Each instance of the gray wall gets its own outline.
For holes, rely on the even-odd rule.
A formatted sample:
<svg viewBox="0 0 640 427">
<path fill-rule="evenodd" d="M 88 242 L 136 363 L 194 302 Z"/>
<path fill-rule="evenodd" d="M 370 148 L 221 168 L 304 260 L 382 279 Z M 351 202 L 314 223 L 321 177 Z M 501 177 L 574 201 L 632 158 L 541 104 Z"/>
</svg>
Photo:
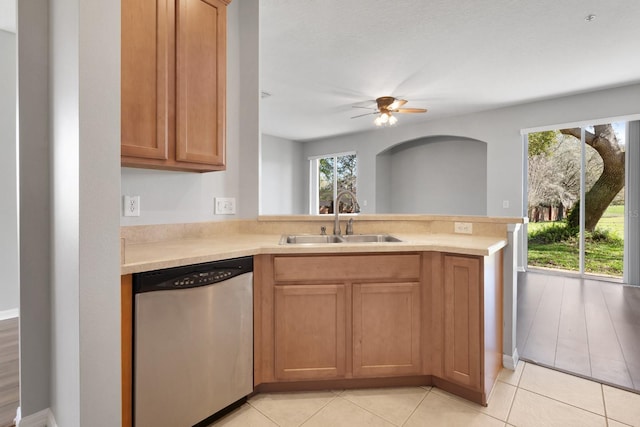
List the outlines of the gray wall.
<svg viewBox="0 0 640 427">
<path fill-rule="evenodd" d="M 120 417 L 119 272 L 119 96 L 119 6 L 111 2 L 67 0 L 48 3 L 38 0 L 19 1 L 19 47 L 20 151 L 21 348 L 21 405 L 23 418 L 50 407 L 59 426 L 113 426 Z"/>
<path fill-rule="evenodd" d="M 442 136 L 425 138 L 400 144 L 380 155 L 389 156 L 387 172 L 388 186 L 381 183 L 386 178 L 381 174 L 376 175 L 379 191 L 390 191 L 386 198 L 391 204 L 385 207 L 378 203 L 377 208 L 378 212 L 399 213 L 416 213 L 460 215 L 486 215 L 487 189 L 486 185 L 487 175 L 487 148 L 484 142 L 468 139 Z"/>
<path fill-rule="evenodd" d="M 1 95 L 0 100 L 0 143 L 3 153 L 0 157 L 0 196 L 3 200 L 0 204 L 0 270 L 2 274 L 0 281 L 0 312 L 17 309 L 19 305 L 19 272 L 18 249 L 18 222 L 16 133 L 16 34 L 0 30 L 0 91 Z"/>
<path fill-rule="evenodd" d="M 26 416 L 47 408 L 50 404 L 50 362 L 51 318 L 50 314 L 51 294 L 50 241 L 49 140 L 48 31 L 48 2 L 39 0 L 21 0 L 18 5 L 18 64 L 19 70 L 18 95 L 19 99 L 20 203 L 20 396 L 22 415 Z"/>
<path fill-rule="evenodd" d="M 261 141 L 261 163 L 260 214 L 266 215 L 283 214 L 308 214 L 308 202 L 305 196 L 305 176 L 308 172 L 308 163 L 302 155 L 302 144 L 298 142 L 263 134 Z"/>
</svg>

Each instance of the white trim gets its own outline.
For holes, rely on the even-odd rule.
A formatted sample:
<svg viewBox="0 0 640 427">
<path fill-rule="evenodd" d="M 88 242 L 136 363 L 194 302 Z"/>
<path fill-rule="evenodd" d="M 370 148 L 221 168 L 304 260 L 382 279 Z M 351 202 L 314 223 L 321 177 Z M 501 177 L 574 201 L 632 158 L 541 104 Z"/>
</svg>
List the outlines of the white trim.
<svg viewBox="0 0 640 427">
<path fill-rule="evenodd" d="M 630 115 L 619 116 L 613 117 L 578 121 L 559 124 L 541 126 L 529 128 L 524 128 L 520 130 L 521 136 L 530 133 L 576 127 L 584 127 L 615 122 L 628 121 L 640 120 L 640 114 L 632 114 Z"/>
<path fill-rule="evenodd" d="M 513 355 L 509 355 L 503 354 L 502 363 L 503 363 L 503 367 L 511 370 L 515 370 L 517 365 L 519 361 L 519 356 L 516 348 Z"/>
<path fill-rule="evenodd" d="M 3 310 L 5 311 L 0 311 L 0 321 L 11 319 L 19 317 L 19 308 L 13 308 L 15 309 Z"/>
<path fill-rule="evenodd" d="M 349 151 L 347 152 L 329 153 L 325 154 L 310 156 L 309 155 L 308 160 L 315 160 L 330 157 L 338 157 L 350 155 L 354 155 L 358 156 L 356 151 Z"/>
<path fill-rule="evenodd" d="M 523 266 L 518 266 L 517 271 L 520 272 L 525 273 L 527 271 L 525 267 Z"/>
<path fill-rule="evenodd" d="M 16 419 L 17 422 L 16 427 L 57 427 L 57 423 L 53 414 L 49 408 L 48 408 L 33 414 L 21 419 Z"/>
</svg>

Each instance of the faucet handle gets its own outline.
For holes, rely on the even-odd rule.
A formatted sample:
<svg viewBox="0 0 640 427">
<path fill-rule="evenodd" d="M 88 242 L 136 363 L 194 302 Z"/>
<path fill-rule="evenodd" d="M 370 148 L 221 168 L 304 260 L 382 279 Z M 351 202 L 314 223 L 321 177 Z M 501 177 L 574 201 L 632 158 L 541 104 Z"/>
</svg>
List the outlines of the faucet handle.
<svg viewBox="0 0 640 427">
<path fill-rule="evenodd" d="M 321 226 L 321 235 L 326 235 L 326 226 Z"/>
<path fill-rule="evenodd" d="M 353 218 L 350 218 L 347 223 L 346 230 L 346 234 L 348 235 L 352 235 L 353 233 Z"/>
</svg>

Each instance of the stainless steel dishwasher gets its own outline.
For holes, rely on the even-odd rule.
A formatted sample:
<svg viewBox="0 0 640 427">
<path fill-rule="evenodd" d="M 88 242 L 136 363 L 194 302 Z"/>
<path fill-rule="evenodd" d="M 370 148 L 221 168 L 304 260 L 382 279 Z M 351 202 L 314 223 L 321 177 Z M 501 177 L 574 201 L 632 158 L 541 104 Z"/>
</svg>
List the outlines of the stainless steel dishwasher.
<svg viewBox="0 0 640 427">
<path fill-rule="evenodd" d="M 247 257 L 135 274 L 133 278 L 134 294 L 134 392 L 133 415 L 135 427 L 184 427 L 204 425 L 213 420 L 215 414 L 244 399 L 253 389 L 253 299 L 252 294 L 253 262 L 251 257 Z"/>
</svg>

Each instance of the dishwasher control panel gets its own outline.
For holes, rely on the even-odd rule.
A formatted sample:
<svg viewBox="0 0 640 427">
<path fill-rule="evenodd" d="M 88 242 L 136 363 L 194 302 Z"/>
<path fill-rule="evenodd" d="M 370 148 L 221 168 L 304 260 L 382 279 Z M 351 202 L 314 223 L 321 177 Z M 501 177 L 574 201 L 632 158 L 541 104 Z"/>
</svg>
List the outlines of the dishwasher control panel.
<svg viewBox="0 0 640 427">
<path fill-rule="evenodd" d="M 236 270 L 224 270 L 220 271 L 212 271 L 190 274 L 192 275 L 185 276 L 159 284 L 163 287 L 174 288 L 178 288 L 195 285 L 200 286 L 214 283 L 231 278 L 236 274 Z"/>
<path fill-rule="evenodd" d="M 164 290 L 194 288 L 213 284 L 224 281 L 243 274 L 253 271 L 253 259 L 250 257 L 241 258 L 167 269 L 135 274 L 133 278 L 134 292 L 139 293 Z"/>
</svg>

